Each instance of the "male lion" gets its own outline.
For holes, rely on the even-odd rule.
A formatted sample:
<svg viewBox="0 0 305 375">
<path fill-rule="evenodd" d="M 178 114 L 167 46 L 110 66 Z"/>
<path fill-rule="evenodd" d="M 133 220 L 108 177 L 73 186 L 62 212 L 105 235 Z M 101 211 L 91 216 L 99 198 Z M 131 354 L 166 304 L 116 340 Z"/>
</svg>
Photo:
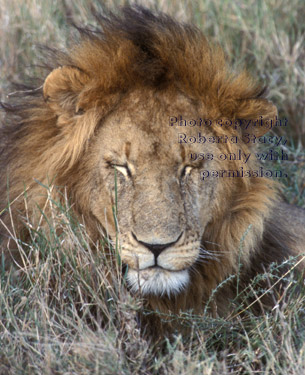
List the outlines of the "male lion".
<svg viewBox="0 0 305 375">
<path fill-rule="evenodd" d="M 127 267 L 127 282 L 132 292 L 139 292 L 146 297 L 151 307 L 166 312 L 190 309 L 201 313 L 214 288 L 231 275 L 239 273 L 240 286 L 273 263 L 305 252 L 305 214 L 303 210 L 281 202 L 275 183 L 268 176 L 271 172 L 259 167 L 254 153 L 257 139 L 265 134 L 277 118 L 277 111 L 274 105 L 264 97 L 262 87 L 245 72 L 234 74 L 227 65 L 222 50 L 210 45 L 198 29 L 178 23 L 166 15 L 153 13 L 141 7 L 126 7 L 120 16 L 98 17 L 102 30 L 83 30 L 80 42 L 64 53 L 59 54 L 41 89 L 29 90 L 16 105 L 2 104 L 6 114 L 1 131 L 1 211 L 10 204 L 10 208 L 2 213 L 2 246 L 5 254 L 14 255 L 14 245 L 8 230 L 13 220 L 16 233 L 24 238 L 23 217 L 30 214 L 34 220 L 47 201 L 44 186 L 51 181 L 54 185 L 54 199 L 61 199 L 60 191 L 66 191 L 76 216 L 83 220 L 93 242 L 101 239 L 101 228 L 107 229 L 111 238 L 116 236 L 116 226 L 112 208 L 117 200 L 121 260 Z M 216 297 L 218 312 L 224 311 L 229 298 L 234 296 L 234 282 L 223 285 Z"/>
</svg>

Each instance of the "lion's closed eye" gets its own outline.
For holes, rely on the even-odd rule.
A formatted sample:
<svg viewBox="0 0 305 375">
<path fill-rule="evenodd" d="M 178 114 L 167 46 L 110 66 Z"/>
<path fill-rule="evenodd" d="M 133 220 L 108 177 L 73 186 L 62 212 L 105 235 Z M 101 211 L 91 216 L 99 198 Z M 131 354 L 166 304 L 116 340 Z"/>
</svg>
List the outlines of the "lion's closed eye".
<svg viewBox="0 0 305 375">
<path fill-rule="evenodd" d="M 113 168 L 114 168 L 119 172 L 125 176 L 123 177 L 132 177 L 131 172 L 127 164 L 123 165 L 121 165 L 113 164 Z"/>
<path fill-rule="evenodd" d="M 188 166 L 184 166 L 180 174 L 180 178 L 182 179 L 188 176 L 191 172 L 194 167 L 192 166 L 186 165 Z"/>
</svg>

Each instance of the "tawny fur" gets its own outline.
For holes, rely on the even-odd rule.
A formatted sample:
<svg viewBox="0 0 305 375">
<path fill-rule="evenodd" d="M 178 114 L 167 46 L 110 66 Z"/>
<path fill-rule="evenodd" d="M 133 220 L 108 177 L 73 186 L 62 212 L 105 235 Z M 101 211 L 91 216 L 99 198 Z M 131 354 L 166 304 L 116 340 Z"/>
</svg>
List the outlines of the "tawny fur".
<svg viewBox="0 0 305 375">
<path fill-rule="evenodd" d="M 176 271 L 191 265 L 190 283 L 182 292 L 167 296 L 147 296 L 149 306 L 164 312 L 191 309 L 198 313 L 202 312 L 212 290 L 230 275 L 237 274 L 241 260 L 243 274 L 240 279 L 243 284 L 274 261 L 280 262 L 292 255 L 304 253 L 304 211 L 298 210 L 299 221 L 294 232 L 289 229 L 285 217 L 297 209 L 281 203 L 278 197 L 276 184 L 267 178 L 223 178 L 203 183 L 199 177 L 200 167 L 194 168 L 187 180 L 182 182 L 181 171 L 190 162 L 189 153 L 207 151 L 202 145 L 179 145 L 176 136 L 181 129 L 169 130 L 168 117 L 180 115 L 186 118 L 203 117 L 212 121 L 214 126 L 207 128 L 184 128 L 189 136 L 196 136 L 199 131 L 206 136 L 242 136 L 246 129 L 215 126 L 218 119 L 257 119 L 260 115 L 264 121 L 276 118 L 276 109 L 262 94 L 262 87 L 244 71 L 238 74 L 231 71 L 220 48 L 211 45 L 197 28 L 180 24 L 164 14 L 154 14 L 138 7 L 124 9 L 121 16 L 98 17 L 102 28 L 99 32 L 82 31 L 80 42 L 64 54 L 58 55 L 42 84 L 43 88 L 24 95 L 12 105 L 3 104 L 6 116 L 0 130 L 1 144 L 0 164 L 2 173 L 0 189 L 0 210 L 4 210 L 10 200 L 12 217 L 19 235 L 24 235 L 22 218 L 26 209 L 33 221 L 40 215 L 36 206 L 44 207 L 47 192 L 37 181 L 46 185 L 54 185 L 53 198 L 59 200 L 65 188 L 75 213 L 84 223 L 94 242 L 100 238 L 100 227 L 105 227 L 105 216 L 112 236 L 115 228 L 112 215 L 114 174 L 108 166 L 121 164 L 112 156 L 121 152 L 119 160 L 130 164 L 131 177 L 122 176 L 127 170 L 124 165 L 119 177 L 119 222 L 123 242 L 132 249 L 131 230 L 149 241 L 157 241 L 158 237 L 169 242 L 178 237 L 175 223 L 187 234 L 181 248 L 189 258 L 184 265 L 176 248 L 172 250 L 177 260 L 167 261 Z M 220 153 L 253 152 L 254 148 L 241 142 L 208 144 L 207 150 L 215 155 Z M 7 232 L 12 218 L 6 209 L 2 214 L 4 225 L 1 231 L 4 247 L 15 248 Z M 198 249 L 187 248 L 196 240 L 212 254 L 219 254 L 214 259 L 196 260 Z M 217 298 L 218 311 L 225 311 L 226 299 L 234 296 L 234 288 L 230 284 Z M 227 170 L 235 170 L 245 165 L 241 160 L 211 165 Z M 263 135 L 268 129 L 263 126 L 246 130 L 258 136 Z M 257 163 L 252 157 L 246 165 L 248 169 L 257 169 Z M 132 267 L 136 267 L 134 259 L 126 249 L 126 258 Z M 143 251 L 143 259 L 148 256 L 140 246 L 133 251 Z M 27 208 L 24 203 L 23 193 L 26 189 Z M 174 215 L 182 216 L 174 222 Z M 131 215 L 134 227 L 130 227 Z"/>
</svg>

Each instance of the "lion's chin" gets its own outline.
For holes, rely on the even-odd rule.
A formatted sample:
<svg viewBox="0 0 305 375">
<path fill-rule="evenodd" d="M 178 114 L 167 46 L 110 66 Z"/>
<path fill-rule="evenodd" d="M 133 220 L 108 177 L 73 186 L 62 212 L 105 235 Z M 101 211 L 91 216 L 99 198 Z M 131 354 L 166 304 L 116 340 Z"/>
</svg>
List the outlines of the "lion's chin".
<svg viewBox="0 0 305 375">
<path fill-rule="evenodd" d="M 132 292 L 141 292 L 144 296 L 150 295 L 154 295 L 161 296 L 165 295 L 169 296 L 179 294 L 188 284 L 190 279 L 188 270 L 174 271 L 165 270 L 158 267 L 148 268 L 143 270 L 139 270 L 129 269 L 127 275 L 127 281 L 130 287 Z"/>
</svg>

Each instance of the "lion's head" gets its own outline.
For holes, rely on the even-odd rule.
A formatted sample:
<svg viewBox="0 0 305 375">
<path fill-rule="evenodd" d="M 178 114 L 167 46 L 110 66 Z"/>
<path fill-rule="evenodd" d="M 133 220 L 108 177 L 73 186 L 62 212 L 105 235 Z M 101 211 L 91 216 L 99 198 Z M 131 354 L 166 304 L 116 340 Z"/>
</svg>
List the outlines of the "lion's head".
<svg viewBox="0 0 305 375">
<path fill-rule="evenodd" d="M 98 241 L 104 229 L 114 238 L 118 227 L 121 248 L 120 253 L 123 263 L 128 266 L 127 280 L 132 290 L 141 291 L 144 295 L 171 296 L 190 292 L 199 277 L 203 296 L 237 268 L 240 240 L 251 223 L 253 228 L 244 240 L 242 262 L 248 263 L 257 241 L 262 235 L 263 222 L 274 197 L 272 185 L 265 177 L 236 175 L 236 171 L 257 169 L 253 156 L 248 158 L 251 148 L 243 136 L 261 136 L 268 130 L 267 121 L 276 115 L 276 108 L 261 95 L 261 87 L 245 73 L 233 74 L 227 66 L 224 55 L 219 48 L 210 46 L 200 31 L 192 27 L 179 24 L 163 14 L 156 15 L 141 8 L 125 8 L 121 17 L 100 18 L 103 31 L 84 32 L 80 42 L 65 54 L 59 55 L 56 68 L 52 70 L 44 81 L 42 91 L 33 91 L 29 99 L 22 98 L 22 106 L 14 108 L 6 106 L 7 120 L 2 130 L 3 139 L 2 167 L 8 162 L 7 178 L 2 184 L 2 207 L 6 205 L 5 191 L 9 180 L 11 208 L 16 217 L 24 212 L 23 200 L 14 199 L 27 188 L 28 206 L 34 214 L 37 204 L 42 207 L 45 197 L 41 184 L 50 181 L 59 187 L 65 187 L 76 214 L 84 220 L 93 239 Z M 246 121 L 260 119 L 260 124 L 248 126 Z M 117 223 L 112 209 L 117 206 Z"/>
</svg>

